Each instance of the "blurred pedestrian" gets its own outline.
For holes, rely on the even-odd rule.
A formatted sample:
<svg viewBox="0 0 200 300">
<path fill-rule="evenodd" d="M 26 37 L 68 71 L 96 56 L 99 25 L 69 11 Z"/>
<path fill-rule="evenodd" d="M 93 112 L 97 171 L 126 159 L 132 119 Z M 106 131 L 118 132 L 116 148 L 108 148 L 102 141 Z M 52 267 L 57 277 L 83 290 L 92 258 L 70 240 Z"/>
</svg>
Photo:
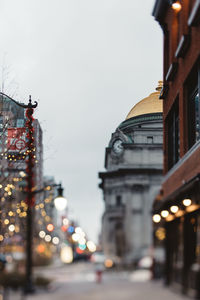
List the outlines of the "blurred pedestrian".
<svg viewBox="0 0 200 300">
<path fill-rule="evenodd" d="M 101 283 L 102 281 L 102 276 L 104 268 L 103 264 L 101 263 L 97 263 L 95 266 L 96 277 L 96 281 L 97 283 Z"/>
<path fill-rule="evenodd" d="M 5 255 L 0 253 L 0 271 L 4 271 L 7 261 L 5 257 Z"/>
</svg>

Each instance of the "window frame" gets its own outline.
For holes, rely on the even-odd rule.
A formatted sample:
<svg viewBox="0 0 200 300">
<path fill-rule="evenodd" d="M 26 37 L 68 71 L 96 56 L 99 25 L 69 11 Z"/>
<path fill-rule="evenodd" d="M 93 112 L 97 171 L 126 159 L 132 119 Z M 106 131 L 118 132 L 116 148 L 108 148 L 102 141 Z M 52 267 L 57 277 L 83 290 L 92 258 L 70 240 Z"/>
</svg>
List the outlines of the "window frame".
<svg viewBox="0 0 200 300">
<path fill-rule="evenodd" d="M 198 64 L 194 70 L 191 74 L 189 79 L 187 83 L 187 120 L 188 136 L 187 134 L 188 140 L 188 150 L 195 144 L 199 141 L 200 141 L 200 97 L 199 93 L 200 89 L 200 67 L 199 62 Z M 198 102 L 196 107 L 196 98 L 198 94 Z"/>
</svg>

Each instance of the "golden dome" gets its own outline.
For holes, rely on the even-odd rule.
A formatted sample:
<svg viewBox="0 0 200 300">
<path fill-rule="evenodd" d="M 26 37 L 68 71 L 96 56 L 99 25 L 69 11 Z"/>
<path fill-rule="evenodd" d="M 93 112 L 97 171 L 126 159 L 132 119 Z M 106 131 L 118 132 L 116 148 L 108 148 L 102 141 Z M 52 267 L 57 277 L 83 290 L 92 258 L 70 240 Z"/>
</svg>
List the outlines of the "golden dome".
<svg viewBox="0 0 200 300">
<path fill-rule="evenodd" d="M 163 111 L 163 104 L 161 99 L 159 99 L 160 91 L 161 91 L 163 82 L 162 81 L 158 81 L 158 87 L 156 88 L 156 92 L 152 93 L 147 97 L 143 99 L 134 106 L 128 114 L 126 118 L 126 120 L 140 115 L 154 113 L 162 113 Z"/>
</svg>

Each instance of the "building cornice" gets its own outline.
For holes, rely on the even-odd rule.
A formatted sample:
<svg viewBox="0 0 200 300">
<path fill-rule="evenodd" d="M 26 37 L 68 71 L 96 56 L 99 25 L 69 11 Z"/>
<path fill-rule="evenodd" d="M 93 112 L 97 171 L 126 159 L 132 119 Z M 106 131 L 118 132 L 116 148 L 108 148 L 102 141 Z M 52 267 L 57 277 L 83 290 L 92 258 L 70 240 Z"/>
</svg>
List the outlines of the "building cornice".
<svg viewBox="0 0 200 300">
<path fill-rule="evenodd" d="M 154 168 L 146 167 L 140 168 L 142 167 L 134 168 L 120 168 L 116 170 L 114 170 L 103 172 L 99 172 L 99 178 L 103 179 L 111 177 L 118 177 L 123 175 L 138 174 L 147 174 L 151 173 L 158 174 L 162 174 L 162 166 L 159 168 Z"/>
<path fill-rule="evenodd" d="M 160 24 L 164 23 L 162 22 L 167 9 L 170 5 L 170 1 L 166 0 L 156 0 L 153 10 L 152 15 L 154 16 L 155 20 L 159 22 Z"/>
<path fill-rule="evenodd" d="M 169 205 L 176 202 L 176 201 L 180 201 L 184 199 L 186 197 L 191 197 L 192 193 L 194 193 L 195 195 L 196 191 L 194 189 L 195 186 L 200 183 L 200 174 L 198 174 L 186 182 L 169 195 L 165 197 L 164 197 L 160 200 L 156 201 L 154 204 L 154 210 L 153 208 L 154 213 L 166 208 Z"/>
<path fill-rule="evenodd" d="M 163 119 L 163 114 L 161 113 L 151 113 L 149 114 L 145 114 L 131 118 L 122 122 L 119 126 L 120 130 L 122 130 L 128 127 L 142 124 L 142 123 L 158 121 L 162 121 Z"/>
<path fill-rule="evenodd" d="M 162 183 L 163 183 L 169 179 L 185 162 L 194 154 L 198 147 L 199 149 L 200 145 L 200 141 L 199 141 L 195 143 L 185 154 L 182 158 L 180 158 L 178 162 L 164 175 Z"/>
</svg>

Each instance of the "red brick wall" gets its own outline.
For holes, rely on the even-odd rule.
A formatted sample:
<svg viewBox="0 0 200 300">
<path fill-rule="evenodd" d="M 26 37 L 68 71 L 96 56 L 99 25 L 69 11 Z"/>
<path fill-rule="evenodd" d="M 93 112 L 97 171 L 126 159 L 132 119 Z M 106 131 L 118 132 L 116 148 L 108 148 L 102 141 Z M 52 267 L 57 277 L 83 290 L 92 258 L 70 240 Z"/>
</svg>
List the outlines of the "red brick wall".
<svg viewBox="0 0 200 300">
<path fill-rule="evenodd" d="M 182 8 L 178 17 L 171 7 L 167 11 L 165 18 L 162 22 L 165 28 L 167 28 L 169 32 L 169 52 L 168 54 L 165 48 L 164 55 L 169 55 L 169 67 L 172 62 L 178 62 L 178 70 L 172 82 L 168 82 L 169 88 L 168 93 L 163 102 L 164 137 L 164 173 L 166 174 L 168 170 L 167 161 L 168 163 L 167 145 L 168 137 L 166 119 L 175 100 L 179 95 L 179 115 L 180 121 L 179 125 L 180 131 L 180 156 L 183 157 L 188 148 L 187 116 L 186 105 L 186 94 L 184 84 L 197 60 L 200 56 L 200 25 L 196 27 L 188 27 L 187 23 L 190 7 L 191 9 L 195 1 L 193 0 L 182 1 L 181 0 Z M 197 149 L 189 159 L 167 180 L 163 184 L 164 195 L 170 194 L 172 192 L 177 188 L 182 185 L 183 180 L 188 180 L 200 172 L 200 149 Z M 180 37 L 184 34 L 190 34 L 190 46 L 184 58 L 175 59 L 175 52 L 178 45 L 178 36 Z M 164 74 L 164 84 L 166 84 L 165 78 L 166 74 Z M 165 65 L 164 69 L 167 73 L 167 67 Z"/>
</svg>

